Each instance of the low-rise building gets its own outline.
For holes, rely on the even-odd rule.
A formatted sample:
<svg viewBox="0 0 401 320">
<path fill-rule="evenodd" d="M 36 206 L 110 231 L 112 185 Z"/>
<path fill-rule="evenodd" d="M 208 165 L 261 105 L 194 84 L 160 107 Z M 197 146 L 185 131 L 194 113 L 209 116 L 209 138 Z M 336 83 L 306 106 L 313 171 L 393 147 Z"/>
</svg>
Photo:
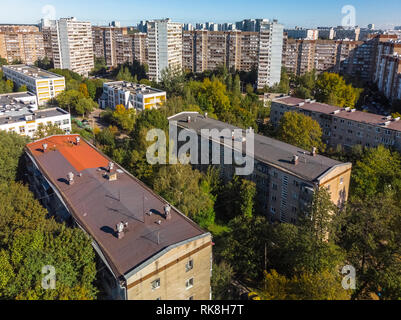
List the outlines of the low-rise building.
<svg viewBox="0 0 401 320">
<path fill-rule="evenodd" d="M 5 76 L 9 79 L 13 81 L 15 85 L 20 86 L 25 85 L 30 92 L 36 94 L 38 103 L 39 105 L 43 105 L 49 100 L 56 97 L 57 95 L 65 90 L 65 77 L 52 73 L 33 66 L 23 65 L 7 65 L 2 67 Z"/>
<path fill-rule="evenodd" d="M 256 183 L 258 205 L 271 222 L 278 221 L 292 223 L 296 223 L 301 215 L 306 213 L 312 201 L 314 192 L 320 188 L 327 188 L 331 194 L 331 199 L 337 206 L 342 206 L 348 197 L 351 169 L 352 163 L 344 163 L 316 154 L 314 150 L 305 150 L 265 136 L 254 134 L 254 151 L 250 153 L 245 153 L 246 145 L 252 141 L 247 141 L 248 137 L 243 135 L 241 151 L 235 146 L 228 144 L 226 139 L 231 140 L 233 131 L 239 129 L 229 124 L 209 118 L 196 112 L 184 112 L 169 118 L 170 126 L 177 126 L 178 135 L 182 130 L 187 131 L 189 136 L 195 135 L 198 140 L 198 147 L 202 152 L 202 145 L 209 145 L 209 154 L 198 152 L 200 158 L 194 166 L 202 171 L 212 164 L 219 165 L 221 174 L 226 182 L 232 179 L 235 172 L 235 168 L 239 166 L 235 164 L 235 154 L 246 155 L 254 164 L 252 173 L 244 177 Z M 202 129 L 217 130 L 217 136 L 205 137 Z M 231 155 L 232 163 L 225 163 L 227 155 Z M 177 141 L 178 148 L 187 143 Z M 209 163 L 205 164 L 203 160 L 208 155 Z M 228 136 L 223 132 L 228 130 Z"/>
<path fill-rule="evenodd" d="M 114 163 L 105 155 L 77 135 L 51 136 L 26 145 L 27 177 L 33 191 L 50 213 L 62 221 L 67 221 L 79 227 L 89 235 L 100 262 L 98 277 L 109 299 L 140 300 L 210 300 L 211 296 L 210 280 L 212 267 L 212 236 L 196 224 L 120 166 Z"/>
<path fill-rule="evenodd" d="M 44 127 L 50 125 L 57 126 L 66 132 L 71 132 L 71 127 L 70 114 L 67 112 L 59 108 L 55 108 L 39 110 L 38 109 L 35 95 L 26 91 L 22 93 L 18 93 L 4 94 L 0 95 L 0 130 L 10 132 L 14 132 L 20 135 L 34 138 L 35 134 L 40 126 Z"/>
<path fill-rule="evenodd" d="M 116 81 L 114 82 L 108 82 L 103 84 L 103 93 L 99 101 L 100 108 L 109 108 L 113 109 L 118 105 L 122 105 L 127 109 L 135 109 L 138 111 L 142 111 L 148 109 L 152 109 L 162 107 L 166 102 L 166 92 L 158 89 L 152 88 L 148 86 L 140 84 L 137 84 L 125 81 Z"/>
<path fill-rule="evenodd" d="M 318 122 L 322 129 L 323 134 L 322 138 L 325 144 L 334 147 L 338 145 L 346 147 L 351 147 L 355 145 L 361 145 L 365 147 L 376 147 L 380 145 L 384 145 L 388 147 L 394 147 L 401 152 L 401 123 L 400 118 L 385 117 L 380 115 L 359 111 L 355 109 L 337 107 L 317 102 L 313 100 L 306 100 L 288 96 L 274 99 L 271 106 L 271 122 L 276 128 L 285 112 L 299 112 L 311 117 Z"/>
</svg>

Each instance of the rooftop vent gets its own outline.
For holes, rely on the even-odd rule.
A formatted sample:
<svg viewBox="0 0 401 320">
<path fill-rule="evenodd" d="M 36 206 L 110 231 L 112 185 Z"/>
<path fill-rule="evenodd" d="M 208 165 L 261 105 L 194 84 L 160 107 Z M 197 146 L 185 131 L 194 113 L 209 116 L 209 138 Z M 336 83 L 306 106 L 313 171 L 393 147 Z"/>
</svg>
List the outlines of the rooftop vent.
<svg viewBox="0 0 401 320">
<path fill-rule="evenodd" d="M 67 175 L 68 184 L 71 185 L 75 184 L 74 183 L 74 174 L 71 172 L 70 171 Z"/>
<path fill-rule="evenodd" d="M 111 173 L 114 168 L 114 163 L 113 162 L 109 162 L 108 167 L 108 172 Z"/>
<path fill-rule="evenodd" d="M 42 146 L 43 148 L 43 152 L 47 152 L 46 151 L 48 147 L 48 146 L 45 142 Z"/>
<path fill-rule="evenodd" d="M 205 119 L 209 118 L 208 117 L 208 113 L 206 111 L 204 114 Z"/>
<path fill-rule="evenodd" d="M 128 226 L 128 222 L 124 222 L 122 221 L 116 225 L 117 238 L 120 239 L 124 238 L 125 232 L 124 232 L 125 230 Z"/>
<path fill-rule="evenodd" d="M 300 107 L 301 107 L 305 105 L 305 104 L 306 103 L 302 102 L 297 105 Z"/>
<path fill-rule="evenodd" d="M 314 99 L 310 101 L 311 105 L 313 103 L 316 103 L 316 100 Z"/>
<path fill-rule="evenodd" d="M 79 145 L 80 141 L 80 137 L 76 137 L 76 145 Z"/>
<path fill-rule="evenodd" d="M 396 121 L 399 121 L 400 119 L 400 117 L 397 117 L 392 120 Z"/>
<path fill-rule="evenodd" d="M 165 219 L 169 220 L 170 218 L 171 220 L 171 209 L 170 204 L 169 206 L 168 204 L 164 206 Z"/>
<path fill-rule="evenodd" d="M 346 111 L 350 111 L 351 108 L 350 107 L 346 107 L 345 110 Z"/>
<path fill-rule="evenodd" d="M 292 161 L 292 162 L 294 165 L 298 165 L 299 161 L 299 157 L 296 155 L 294 155 Z"/>
<path fill-rule="evenodd" d="M 191 123 L 191 117 L 189 115 L 187 118 L 187 122 L 190 123 Z"/>
<path fill-rule="evenodd" d="M 332 113 L 335 114 L 341 113 L 339 112 L 342 110 L 336 110 Z"/>
<path fill-rule="evenodd" d="M 356 112 L 356 109 L 354 108 L 349 111 L 353 113 Z"/>
<path fill-rule="evenodd" d="M 317 149 L 318 148 L 314 147 L 313 146 L 311 154 L 314 158 L 317 154 Z"/>
</svg>

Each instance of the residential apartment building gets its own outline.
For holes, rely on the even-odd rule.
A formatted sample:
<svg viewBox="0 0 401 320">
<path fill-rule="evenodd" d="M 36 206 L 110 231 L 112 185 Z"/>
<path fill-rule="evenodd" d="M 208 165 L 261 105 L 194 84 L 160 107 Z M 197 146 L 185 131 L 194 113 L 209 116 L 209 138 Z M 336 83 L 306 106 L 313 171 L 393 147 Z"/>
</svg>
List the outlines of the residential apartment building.
<svg viewBox="0 0 401 320">
<path fill-rule="evenodd" d="M 14 61 L 20 61 L 27 64 L 34 64 L 37 60 L 45 57 L 45 53 L 43 35 L 39 32 L 39 28 L 35 26 L 13 25 L 0 25 L 0 57 L 6 59 L 8 63 L 12 63 Z"/>
<path fill-rule="evenodd" d="M 292 39 L 311 40 L 317 40 L 319 37 L 319 30 L 315 29 L 306 29 L 297 27 L 294 29 L 285 29 L 284 32 L 288 33 L 288 38 Z"/>
<path fill-rule="evenodd" d="M 302 75 L 315 69 L 317 73 L 332 72 L 354 76 L 366 81 L 370 81 L 372 77 L 375 60 L 376 46 L 376 40 L 364 41 L 310 40 L 304 40 L 288 39 L 285 43 L 283 57 L 283 64 L 288 71 L 298 75 Z"/>
<path fill-rule="evenodd" d="M 401 123 L 400 118 L 385 117 L 380 115 L 359 111 L 355 109 L 343 108 L 320 103 L 313 100 L 305 100 L 293 97 L 281 97 L 273 100 L 271 107 L 271 122 L 276 128 L 285 112 L 299 112 L 311 117 L 318 122 L 322 129 L 323 134 L 322 138 L 324 143 L 332 147 L 339 145 L 350 148 L 355 145 L 361 145 L 365 147 L 376 147 L 379 145 L 383 145 L 394 148 L 401 151 Z"/>
<path fill-rule="evenodd" d="M 42 25 L 42 30 L 45 35 L 44 38 L 47 42 L 45 46 L 47 49 L 54 63 L 54 68 L 67 69 L 73 71 L 85 76 L 88 76 L 89 72 L 94 68 L 94 54 L 91 23 L 78 21 L 76 18 L 64 18 L 57 20 L 45 21 Z"/>
<path fill-rule="evenodd" d="M 59 127 L 66 132 L 71 132 L 71 127 L 70 114 L 67 112 L 59 108 L 55 108 L 39 110 L 36 101 L 36 97 L 33 93 L 25 92 L 23 93 L 13 93 L 0 95 L 0 130 L 8 132 L 14 132 L 20 135 L 33 138 L 39 127 L 43 126 L 43 127 L 51 124 Z"/>
<path fill-rule="evenodd" d="M 266 86 L 271 87 L 279 83 L 281 79 L 282 53 L 283 47 L 284 29 L 283 25 L 279 24 L 277 20 L 261 23 L 260 28 L 259 50 L 258 55 L 258 67 L 257 88 L 261 89 Z"/>
<path fill-rule="evenodd" d="M 33 93 L 36 94 L 38 103 L 40 106 L 45 104 L 49 100 L 55 98 L 57 95 L 65 90 L 65 77 L 52 73 L 33 66 L 21 65 L 7 65 L 3 67 L 3 72 L 6 77 L 14 82 L 15 85 L 19 86 L 26 85 L 28 90 Z"/>
<path fill-rule="evenodd" d="M 260 32 L 224 31 L 210 31 L 206 30 L 186 31 L 183 32 L 183 47 L 182 52 L 183 68 L 192 72 L 200 73 L 209 70 L 213 70 L 220 66 L 225 66 L 229 69 L 248 72 L 253 69 L 257 70 L 258 76 L 257 85 L 259 89 L 265 86 L 272 86 L 280 82 L 283 47 L 283 26 L 274 21 L 270 22 L 263 21 L 260 25 Z"/>
<path fill-rule="evenodd" d="M 257 200 L 259 208 L 264 211 L 271 222 L 278 221 L 292 223 L 296 223 L 299 217 L 305 214 L 312 201 L 314 192 L 320 188 L 327 188 L 331 194 L 331 199 L 337 206 L 342 206 L 348 197 L 351 170 L 352 164 L 344 163 L 316 154 L 315 150 L 305 150 L 262 135 L 255 134 L 253 140 L 254 148 L 253 153 L 246 154 L 246 145 L 252 142 L 244 134 L 240 143 L 241 147 L 233 146 L 233 131 L 238 128 L 226 123 L 209 118 L 196 112 L 184 112 L 169 118 L 170 126 L 177 126 L 178 135 L 183 129 L 193 142 L 197 139 L 199 159 L 197 163 L 204 163 L 200 165 L 193 165 L 198 169 L 203 170 L 213 163 L 217 165 L 225 182 L 231 180 L 235 172 L 235 168 L 242 166 L 235 163 L 235 155 L 241 156 L 246 155 L 250 162 L 254 162 L 254 169 L 252 173 L 244 177 L 255 182 L 257 190 Z M 217 130 L 217 135 L 208 138 L 200 131 L 204 129 Z M 225 161 L 227 156 L 232 157 L 232 164 Z M 185 143 L 177 141 L 178 150 Z M 209 160 L 209 165 L 203 162 L 205 155 Z M 208 151 L 201 150 L 206 144 Z"/>
<path fill-rule="evenodd" d="M 182 70 L 182 24 L 173 22 L 169 19 L 165 19 L 163 20 L 157 20 L 149 22 L 147 27 L 148 43 L 148 53 L 149 75 L 150 80 L 155 81 L 160 81 L 163 70 L 169 68 L 177 70 Z"/>
<path fill-rule="evenodd" d="M 104 109 L 109 108 L 113 109 L 118 105 L 122 105 L 127 109 L 134 109 L 138 111 L 141 111 L 149 109 L 156 109 L 165 105 L 166 101 L 166 92 L 164 91 L 140 84 L 136 84 L 124 81 L 118 81 L 114 82 L 103 83 L 103 93 L 99 101 L 100 108 Z"/>
<path fill-rule="evenodd" d="M 212 269 L 212 235 L 205 231 L 123 168 L 115 163 L 93 146 L 77 135 L 63 135 L 50 137 L 28 144 L 25 149 L 27 168 L 27 177 L 31 188 L 51 215 L 62 221 L 66 221 L 80 228 L 87 233 L 99 258 L 100 264 L 98 279 L 108 299 L 131 300 L 207 300 L 211 299 L 210 281 Z"/>
</svg>

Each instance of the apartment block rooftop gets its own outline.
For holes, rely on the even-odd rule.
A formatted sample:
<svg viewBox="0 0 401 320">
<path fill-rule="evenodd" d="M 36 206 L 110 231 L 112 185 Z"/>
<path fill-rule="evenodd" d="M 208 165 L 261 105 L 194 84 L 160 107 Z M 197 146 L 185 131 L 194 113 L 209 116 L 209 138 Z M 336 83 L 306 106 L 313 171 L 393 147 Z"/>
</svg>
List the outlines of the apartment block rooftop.
<svg viewBox="0 0 401 320">
<path fill-rule="evenodd" d="M 6 113 L 3 115 L 0 114 L 0 125 L 8 124 L 17 123 L 25 121 L 32 121 L 49 118 L 68 114 L 68 112 L 62 109 L 58 108 L 53 108 L 34 111 L 27 108 L 22 108 L 15 111 L 11 111 L 10 113 Z"/>
<path fill-rule="evenodd" d="M 285 105 L 298 108 L 312 112 L 318 112 L 324 114 L 331 115 L 335 117 L 347 120 L 368 124 L 373 126 L 380 127 L 397 131 L 401 131 L 401 123 L 400 118 L 393 118 L 390 116 L 384 116 L 376 114 L 365 112 L 359 111 L 355 109 L 347 108 L 342 108 L 322 103 L 316 102 L 315 100 L 305 99 L 307 100 L 293 97 L 286 96 L 272 100 L 275 102 Z"/>
<path fill-rule="evenodd" d="M 309 181 L 316 181 L 323 177 L 327 173 L 338 166 L 344 165 L 344 163 L 337 161 L 321 155 L 312 155 L 312 150 L 305 150 L 297 147 L 259 134 L 254 134 L 254 151 L 253 158 L 259 161 L 267 164 Z M 202 129 L 216 129 L 220 131 L 224 129 L 234 130 L 239 128 L 229 124 L 207 117 L 196 112 L 183 112 L 169 118 L 169 121 L 177 121 L 177 125 L 182 128 L 195 130 L 199 136 Z M 297 164 L 292 163 L 295 155 L 299 160 Z M 248 141 L 244 140 L 242 152 L 245 152 L 246 142 Z M 191 121 L 188 123 L 188 117 L 191 117 Z"/>
<path fill-rule="evenodd" d="M 107 86 L 112 88 L 116 90 L 122 90 L 129 91 L 134 94 L 139 94 L 139 93 L 143 95 L 152 94 L 162 93 L 165 91 L 157 89 L 141 84 L 124 81 L 116 81 L 114 82 L 109 82 L 105 83 Z"/>
<path fill-rule="evenodd" d="M 165 250 L 180 245 L 209 234 L 154 192 L 139 180 L 115 163 L 78 135 L 51 136 L 26 145 L 26 152 L 47 180 L 61 196 L 69 211 L 75 220 L 92 238 L 101 250 L 101 254 L 117 277 L 122 276 L 128 277 L 136 272 L 135 270 Z M 124 237 L 119 237 L 115 227 L 121 222 L 125 226 Z M 165 214 L 166 207 L 170 208 L 169 215 Z"/>
<path fill-rule="evenodd" d="M 26 76 L 37 80 L 41 79 L 58 78 L 64 78 L 63 76 L 44 70 L 39 68 L 35 66 L 21 64 L 19 65 L 6 65 L 2 67 L 8 69 L 9 69 L 22 74 Z"/>
</svg>

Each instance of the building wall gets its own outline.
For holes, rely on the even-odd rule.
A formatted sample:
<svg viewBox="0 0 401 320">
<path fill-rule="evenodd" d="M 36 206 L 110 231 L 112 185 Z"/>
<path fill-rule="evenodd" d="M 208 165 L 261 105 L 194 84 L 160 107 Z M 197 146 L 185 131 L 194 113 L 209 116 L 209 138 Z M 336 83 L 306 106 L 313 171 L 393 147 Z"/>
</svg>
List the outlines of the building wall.
<svg viewBox="0 0 401 320">
<path fill-rule="evenodd" d="M 3 32 L 0 26 L 0 57 L 5 58 L 9 64 L 10 63 L 14 62 L 12 61 L 19 60 L 23 63 L 30 64 L 34 64 L 36 60 L 41 59 L 45 57 L 45 53 L 43 37 L 42 33 L 38 32 L 27 31 L 27 32 L 13 28 L 14 29 L 7 29 L 3 28 Z M 4 31 L 6 30 L 15 30 L 13 31 Z"/>
<path fill-rule="evenodd" d="M 154 300 L 158 299 L 165 300 L 188 300 L 191 296 L 195 300 L 210 300 L 211 296 L 211 292 L 210 281 L 212 265 L 212 254 L 211 235 L 199 239 L 182 245 L 169 251 L 153 262 L 129 278 L 127 282 L 127 292 L 129 300 Z M 160 278 L 160 287 L 156 289 L 152 289 L 152 282 Z M 193 269 L 186 272 L 186 265 L 190 259 L 193 261 Z M 186 289 L 186 281 L 193 278 L 193 287 Z"/>
<path fill-rule="evenodd" d="M 34 118 L 30 120 L 25 119 L 18 122 L 16 122 L 0 125 L 0 130 L 10 132 L 14 132 L 22 136 L 27 136 L 33 138 L 38 128 L 41 124 L 45 126 L 50 124 L 59 126 L 63 130 L 66 132 L 71 132 L 71 125 L 70 114 L 66 113 L 67 114 L 61 114 L 57 116 L 42 118 Z"/>
<path fill-rule="evenodd" d="M 383 145 L 401 150 L 401 132 L 399 131 L 389 129 L 384 126 L 374 125 L 358 121 L 348 120 L 338 117 L 333 114 L 328 115 L 318 112 L 312 112 L 304 109 L 283 104 L 278 101 L 273 101 L 271 107 L 271 122 L 273 126 L 277 126 L 281 118 L 285 112 L 300 112 L 310 117 L 318 122 L 322 129 L 323 133 L 322 139 L 327 145 L 334 147 L 341 145 L 345 147 L 351 147 L 355 145 L 361 145 L 367 147 L 376 147 L 380 145 Z M 352 110 L 347 111 L 352 113 Z"/>
<path fill-rule="evenodd" d="M 26 75 L 22 72 L 16 71 L 5 66 L 3 68 L 4 75 L 9 79 L 13 81 L 17 86 L 26 85 L 29 91 L 36 94 L 38 103 L 40 106 L 45 104 L 49 100 L 56 97 L 57 95 L 65 90 L 65 78 L 61 76 L 57 76 L 44 78 L 34 78 L 30 76 Z"/>
<path fill-rule="evenodd" d="M 165 20 L 156 20 L 148 23 L 148 47 L 149 79 L 155 81 L 160 81 L 162 72 L 165 69 L 169 67 L 173 69 L 182 69 L 182 25 L 178 23 L 174 23 L 167 19 Z"/>
<path fill-rule="evenodd" d="M 94 67 L 94 58 L 92 34 L 92 30 L 90 22 L 81 22 L 71 18 L 63 18 L 57 21 L 50 21 L 50 29 L 52 48 L 54 64 L 55 68 L 65 69 L 69 69 L 82 75 L 87 76 Z"/>
</svg>

